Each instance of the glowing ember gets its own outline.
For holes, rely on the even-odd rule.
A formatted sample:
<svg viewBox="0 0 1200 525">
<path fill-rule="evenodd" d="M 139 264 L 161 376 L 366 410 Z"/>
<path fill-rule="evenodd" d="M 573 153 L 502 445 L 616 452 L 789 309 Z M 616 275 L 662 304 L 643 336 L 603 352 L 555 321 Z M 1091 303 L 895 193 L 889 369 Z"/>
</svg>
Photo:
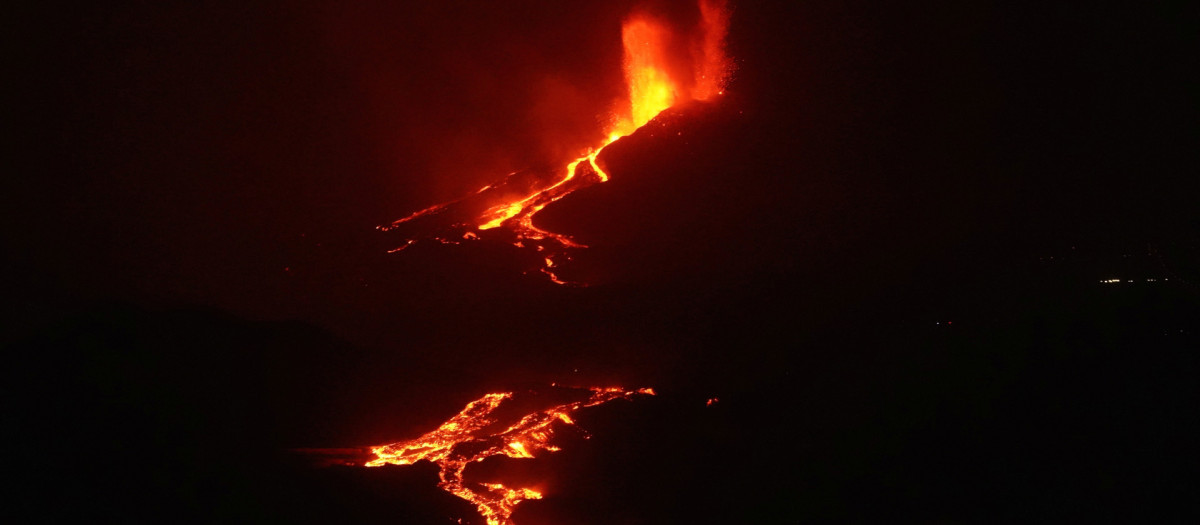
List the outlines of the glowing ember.
<svg viewBox="0 0 1200 525">
<path fill-rule="evenodd" d="M 589 396 L 583 400 L 561 404 L 527 414 L 502 430 L 493 428 L 500 422 L 493 412 L 514 395 L 510 392 L 488 394 L 470 403 L 459 413 L 434 430 L 412 440 L 371 447 L 371 451 L 377 457 L 364 465 L 371 467 L 387 465 L 408 465 L 421 460 L 431 461 L 440 467 L 440 488 L 475 504 L 489 525 L 508 525 L 512 523 L 510 517 L 516 505 L 522 501 L 542 498 L 541 492 L 526 488 L 511 488 L 498 483 L 466 483 L 463 474 L 468 465 L 499 455 L 515 458 L 533 458 L 538 451 L 554 452 L 559 449 L 550 444 L 555 425 L 575 425 L 569 413 L 617 399 L 628 399 L 639 394 L 654 395 L 654 390 L 646 388 L 631 391 L 615 388 L 591 388 Z"/>
<path fill-rule="evenodd" d="M 720 94 L 732 68 L 724 50 L 729 18 L 725 0 L 699 0 L 699 28 L 685 33 L 676 32 L 669 23 L 646 13 L 638 13 L 626 18 L 622 28 L 622 40 L 625 52 L 624 65 L 628 99 L 612 116 L 612 123 L 602 142 L 586 149 L 585 153 L 567 164 L 562 173 L 556 174 L 551 180 L 523 193 L 525 197 L 493 200 L 494 196 L 510 194 L 509 180 L 486 186 L 466 198 L 421 210 L 379 229 L 387 231 L 417 219 L 443 213 L 451 206 L 470 208 L 473 202 L 489 202 L 483 211 L 468 211 L 469 216 L 454 220 L 448 230 L 435 233 L 431 237 L 444 243 L 458 243 L 460 239 L 473 240 L 480 238 L 472 232 L 503 228 L 515 234 L 513 244 L 519 248 L 532 248 L 544 253 L 542 272 L 555 283 L 568 284 L 550 270 L 559 266 L 558 258 L 568 259 L 568 250 L 586 247 L 566 236 L 541 229 L 533 225 L 533 216 L 550 204 L 581 188 L 609 180 L 609 175 L 597 165 L 596 159 L 603 149 L 617 140 L 633 133 L 664 110 L 679 102 L 691 100 L 708 100 Z M 418 239 L 410 238 L 391 252 L 397 252 L 413 244 Z M 689 52 L 686 56 L 679 56 L 682 50 Z"/>
</svg>

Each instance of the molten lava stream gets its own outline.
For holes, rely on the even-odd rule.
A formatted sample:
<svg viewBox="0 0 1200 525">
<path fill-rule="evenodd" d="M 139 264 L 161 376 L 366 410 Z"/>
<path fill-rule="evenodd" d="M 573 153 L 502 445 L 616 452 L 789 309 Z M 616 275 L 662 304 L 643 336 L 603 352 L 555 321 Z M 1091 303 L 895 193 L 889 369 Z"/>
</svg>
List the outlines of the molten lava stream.
<svg viewBox="0 0 1200 525">
<path fill-rule="evenodd" d="M 720 94 L 732 68 L 724 52 L 724 42 L 728 29 L 729 13 L 724 0 L 699 0 L 699 25 L 682 32 L 664 20 L 645 12 L 638 12 L 626 19 L 622 26 L 622 42 L 624 49 L 624 69 L 628 98 L 616 112 L 603 141 L 589 148 L 586 153 L 568 163 L 553 183 L 530 192 L 523 197 L 490 205 L 471 222 L 477 231 L 504 228 L 515 234 L 513 244 L 519 248 L 533 248 L 542 253 L 545 266 L 539 269 L 555 283 L 568 284 L 552 271 L 571 250 L 586 247 L 567 236 L 538 228 L 533 223 L 533 216 L 550 204 L 583 187 L 609 180 L 609 176 L 596 162 L 598 155 L 610 144 L 633 133 L 666 109 L 679 102 L 694 100 L 708 100 Z M 450 232 L 437 233 L 432 237 L 444 243 L 456 243 L 479 238 L 473 232 L 454 229 L 471 224 L 455 223 Z M 441 213 L 456 201 L 421 210 L 380 229 L 387 230 L 417 219 Z M 485 195 L 497 190 L 497 185 L 489 185 L 478 191 L 476 195 Z M 409 239 L 393 252 L 408 248 L 417 239 Z M 585 163 L 588 170 L 581 173 L 580 166 Z"/>
<path fill-rule="evenodd" d="M 530 232 L 524 228 L 532 228 L 532 216 L 549 204 L 587 184 L 570 184 L 576 177 L 577 167 L 586 160 L 598 178 L 598 182 L 606 182 L 609 177 L 596 163 L 596 158 L 603 149 L 620 138 L 628 136 L 675 103 L 679 87 L 667 72 L 669 60 L 667 54 L 671 33 L 665 25 L 652 19 L 637 16 L 623 25 L 623 40 L 625 51 L 626 77 L 629 93 L 629 115 L 619 119 L 607 133 L 607 140 L 567 165 L 564 178 L 548 188 L 538 191 L 519 201 L 496 206 L 485 213 L 486 222 L 477 227 L 482 230 L 498 227 L 517 216 L 516 229 L 519 233 L 545 234 L 540 229 Z"/>
<path fill-rule="evenodd" d="M 630 391 L 619 388 L 588 388 L 589 394 L 585 399 L 563 403 L 525 414 L 516 421 L 498 430 L 495 426 L 501 422 L 495 411 L 514 396 L 511 392 L 491 393 L 469 403 L 462 411 L 445 422 L 438 428 L 412 440 L 371 447 L 371 451 L 376 457 L 364 464 L 369 467 L 388 465 L 409 465 L 421 460 L 431 461 L 439 467 L 440 488 L 474 504 L 489 525 L 512 525 L 511 516 L 517 504 L 528 499 L 541 499 L 542 494 L 532 489 L 508 487 L 499 483 L 469 483 L 464 480 L 464 471 L 470 465 L 498 455 L 514 458 L 532 458 L 540 451 L 553 452 L 559 449 L 551 444 L 556 427 L 576 425 L 571 414 L 581 409 L 620 399 L 630 399 L 636 395 L 654 395 L 654 390 L 646 388 Z"/>
</svg>

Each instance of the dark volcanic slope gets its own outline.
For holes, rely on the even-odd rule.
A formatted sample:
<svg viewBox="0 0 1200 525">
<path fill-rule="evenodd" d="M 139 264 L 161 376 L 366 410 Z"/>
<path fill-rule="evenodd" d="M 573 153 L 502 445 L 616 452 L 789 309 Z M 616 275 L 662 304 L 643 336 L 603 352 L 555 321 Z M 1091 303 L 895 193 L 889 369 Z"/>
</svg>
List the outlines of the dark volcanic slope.
<svg viewBox="0 0 1200 525">
<path fill-rule="evenodd" d="M 355 308 L 344 317 L 387 336 L 348 343 L 303 323 L 257 323 L 209 311 L 98 304 L 11 348 L 34 364 L 10 369 L 11 411 L 26 430 L 21 476 L 30 495 L 24 510 L 54 517 L 107 516 L 139 522 L 186 516 L 203 521 L 327 521 L 437 523 L 473 516 L 470 506 L 435 489 L 430 465 L 372 470 L 317 467 L 285 450 L 295 447 L 354 447 L 414 436 L 433 427 L 482 392 L 551 382 L 655 386 L 660 397 L 591 411 L 579 422 L 594 438 L 566 437 L 563 453 L 528 461 L 491 461 L 472 474 L 482 480 L 522 480 L 546 490 L 546 500 L 525 503 L 516 515 L 518 523 L 702 522 L 712 520 L 921 520 L 984 521 L 1163 516 L 1185 510 L 1195 464 L 1188 453 L 1197 426 L 1189 401 L 1195 397 L 1198 296 L 1186 282 L 1187 250 L 1118 252 L 1091 244 L 1041 255 L 968 236 L 947 247 L 949 225 L 930 234 L 931 223 L 891 207 L 894 220 L 864 203 L 846 215 L 844 188 L 764 165 L 771 159 L 807 157 L 762 144 L 764 115 L 745 115 L 750 103 L 732 96 L 723 105 L 679 108 L 648 129 L 615 145 L 603 159 L 615 179 L 575 195 L 539 218 L 594 245 L 579 256 L 580 270 L 604 269 L 594 287 L 568 289 L 520 273 L 512 250 L 498 242 L 417 249 L 355 269 L 370 287 L 323 292 L 343 305 L 381 304 L 375 312 Z M 70 493 L 69 505 L 51 505 L 46 495 Z M 1138 282 L 1100 283 L 1114 276 Z"/>
</svg>

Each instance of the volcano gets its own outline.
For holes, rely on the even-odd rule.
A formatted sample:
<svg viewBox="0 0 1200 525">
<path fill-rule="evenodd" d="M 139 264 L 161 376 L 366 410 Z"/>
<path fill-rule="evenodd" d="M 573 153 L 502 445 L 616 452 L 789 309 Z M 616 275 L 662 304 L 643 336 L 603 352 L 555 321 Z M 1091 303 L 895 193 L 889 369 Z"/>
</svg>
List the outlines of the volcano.
<svg viewBox="0 0 1200 525">
<path fill-rule="evenodd" d="M 468 197 L 420 210 L 378 229 L 387 231 L 402 227 L 418 219 L 433 224 L 416 228 L 417 236 L 409 238 L 391 252 L 403 251 L 424 236 L 445 244 L 480 239 L 483 231 L 504 228 L 516 248 L 536 250 L 544 264 L 540 271 L 556 284 L 569 284 L 558 277 L 559 267 L 570 258 L 567 251 L 587 247 L 568 236 L 541 229 L 534 224 L 535 216 L 544 209 L 577 190 L 609 180 L 609 175 L 596 161 L 608 146 L 649 124 L 663 111 L 677 105 L 695 101 L 707 101 L 724 94 L 724 86 L 733 70 L 732 62 L 725 54 L 725 38 L 728 32 L 729 10 L 723 0 L 699 0 L 695 27 L 685 28 L 643 10 L 635 11 L 622 24 L 621 39 L 624 51 L 624 76 L 628 91 L 610 118 L 602 139 L 556 172 L 542 173 L 526 170 L 513 171 L 502 181 L 482 187 Z M 439 215 L 447 215 L 438 222 L 429 219 Z"/>
</svg>

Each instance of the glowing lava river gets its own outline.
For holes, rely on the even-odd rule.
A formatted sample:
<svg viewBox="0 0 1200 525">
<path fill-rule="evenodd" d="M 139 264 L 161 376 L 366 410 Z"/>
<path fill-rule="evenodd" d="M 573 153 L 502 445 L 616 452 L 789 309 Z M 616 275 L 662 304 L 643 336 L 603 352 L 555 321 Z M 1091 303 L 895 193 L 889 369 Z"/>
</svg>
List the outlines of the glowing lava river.
<svg viewBox="0 0 1200 525">
<path fill-rule="evenodd" d="M 636 395 L 654 395 L 653 390 L 647 388 L 631 391 L 618 388 L 589 388 L 587 398 L 558 404 L 522 415 L 507 426 L 495 412 L 514 397 L 512 392 L 491 393 L 469 403 L 463 410 L 436 429 L 412 440 L 371 447 L 371 453 L 377 456 L 365 466 L 409 465 L 421 460 L 431 461 L 439 467 L 440 488 L 474 504 L 489 525 L 512 525 L 511 515 L 516 505 L 524 500 L 541 499 L 542 493 L 529 488 L 511 488 L 499 483 L 469 483 L 464 478 L 464 472 L 468 466 L 494 456 L 506 456 L 512 458 L 532 458 L 540 451 L 552 452 L 560 450 L 551 443 L 556 428 L 576 425 L 571 414 L 581 409 L 620 399 L 630 399 Z"/>
<path fill-rule="evenodd" d="M 732 66 L 724 51 L 730 13 L 723 0 L 699 0 L 698 27 L 680 30 L 666 21 L 645 12 L 638 12 L 628 17 L 622 25 L 622 41 L 624 49 L 624 72 L 628 97 L 613 113 L 603 141 L 588 148 L 559 172 L 548 176 L 534 174 L 535 183 L 522 182 L 531 175 L 521 171 L 512 173 L 502 182 L 486 186 L 459 200 L 432 206 L 380 227 L 384 231 L 404 228 L 413 231 L 394 252 L 402 251 L 420 240 L 434 240 L 447 245 L 479 240 L 485 230 L 504 229 L 512 233 L 505 238 L 519 249 L 536 249 L 545 265 L 538 269 L 556 283 L 568 284 L 557 276 L 554 269 L 570 258 L 568 251 L 586 247 L 565 235 L 544 230 L 534 225 L 533 218 L 540 210 L 579 189 L 610 179 L 597 162 L 597 157 L 608 145 L 635 132 L 664 110 L 680 102 L 710 100 L 722 94 Z"/>
</svg>

